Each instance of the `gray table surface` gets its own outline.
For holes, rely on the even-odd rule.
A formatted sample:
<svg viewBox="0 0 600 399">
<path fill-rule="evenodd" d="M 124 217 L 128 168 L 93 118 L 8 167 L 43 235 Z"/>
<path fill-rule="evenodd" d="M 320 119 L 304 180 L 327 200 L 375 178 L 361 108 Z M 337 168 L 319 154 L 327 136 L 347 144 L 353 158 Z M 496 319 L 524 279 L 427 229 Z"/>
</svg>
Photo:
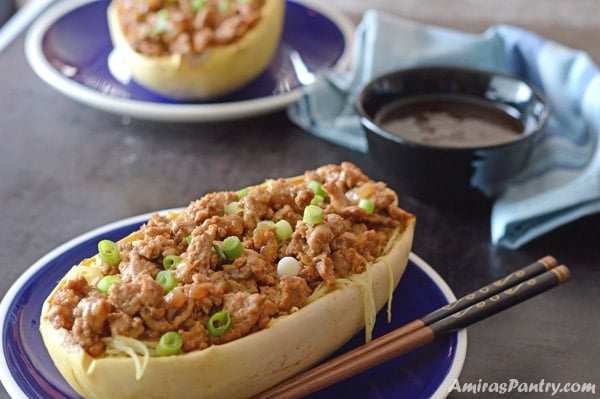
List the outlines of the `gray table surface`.
<svg viewBox="0 0 600 399">
<path fill-rule="evenodd" d="M 91 229 L 122 218 L 159 209 L 182 206 L 206 192 L 245 186 L 268 177 L 294 175 L 323 164 L 351 160 L 375 178 L 386 179 L 395 189 L 393 176 L 387 175 L 367 156 L 321 141 L 291 123 L 284 112 L 230 122 L 177 124 L 129 120 L 80 105 L 49 87 L 33 74 L 24 57 L 22 33 L 0 56 L 0 274 L 0 296 L 4 295 L 20 274 L 44 254 L 68 240 Z M 493 247 L 489 241 L 489 211 L 485 208 L 468 212 L 448 212 L 406 196 L 400 204 L 417 215 L 419 221 L 413 250 L 435 268 L 459 296 L 549 253 L 571 267 L 573 278 L 569 284 L 469 328 L 468 352 L 460 382 L 503 382 L 513 378 L 529 383 L 546 382 L 596 383 L 596 394 L 560 394 L 554 397 L 600 397 L 600 248 L 598 244 L 600 216 L 591 216 L 562 227 L 516 251 Z M 445 1 L 378 0 L 369 2 L 339 0 L 332 3 L 344 9 L 356 22 L 367 7 L 384 9 L 415 20 L 477 32 L 494 23 L 509 23 L 526 27 L 558 41 L 588 51 L 597 62 L 600 58 L 599 0 L 533 0 Z M 520 393 L 504 397 L 550 397 L 550 395 Z M 474 394 L 453 392 L 450 398 L 471 398 Z M 0 399 L 9 396 L 0 388 Z"/>
</svg>

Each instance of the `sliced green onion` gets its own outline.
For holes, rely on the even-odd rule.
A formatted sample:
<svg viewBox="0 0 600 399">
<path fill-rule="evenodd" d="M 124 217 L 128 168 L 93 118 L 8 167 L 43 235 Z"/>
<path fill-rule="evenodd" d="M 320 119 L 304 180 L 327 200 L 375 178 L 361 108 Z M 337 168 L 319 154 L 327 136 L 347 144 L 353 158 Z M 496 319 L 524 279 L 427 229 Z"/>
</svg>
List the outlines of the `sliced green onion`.
<svg viewBox="0 0 600 399">
<path fill-rule="evenodd" d="M 167 270 L 163 270 L 158 273 L 156 277 L 156 281 L 163 287 L 163 290 L 165 294 L 171 291 L 171 290 L 177 286 L 178 282 L 176 278 L 172 275 L 170 271 Z"/>
<path fill-rule="evenodd" d="M 311 205 L 319 205 L 324 202 L 324 197 L 320 195 L 315 194 L 312 200 L 311 201 Z"/>
<path fill-rule="evenodd" d="M 222 310 L 212 315 L 207 324 L 207 329 L 211 336 L 217 337 L 222 335 L 230 328 L 231 324 L 231 316 L 228 310 Z"/>
<path fill-rule="evenodd" d="M 287 256 L 282 258 L 278 261 L 277 268 L 277 272 L 279 276 L 288 275 L 294 276 L 298 275 L 301 269 L 301 266 L 299 261 L 293 257 Z"/>
<path fill-rule="evenodd" d="M 222 249 L 223 253 L 224 253 L 228 260 L 233 260 L 241 256 L 243 252 L 243 246 L 239 238 L 235 236 L 229 236 L 223 240 Z"/>
<path fill-rule="evenodd" d="M 163 267 L 167 270 L 174 270 L 180 262 L 181 258 L 179 256 L 175 255 L 168 255 L 163 258 Z"/>
<path fill-rule="evenodd" d="M 224 259 L 222 260 L 227 260 L 227 257 L 219 245 L 215 243 L 213 243 L 213 247 L 219 258 Z"/>
<path fill-rule="evenodd" d="M 246 187 L 246 188 L 241 189 L 236 192 L 236 193 L 238 200 L 243 198 L 244 197 L 249 193 L 250 189 L 250 187 Z"/>
<path fill-rule="evenodd" d="M 239 203 L 236 201 L 232 201 L 225 206 L 224 211 L 226 215 L 231 215 L 240 213 L 243 210 L 239 207 Z"/>
<path fill-rule="evenodd" d="M 186 243 L 189 245 L 191 243 L 192 239 L 192 235 L 190 233 L 189 235 L 185 237 Z"/>
<path fill-rule="evenodd" d="M 182 336 L 178 333 L 174 331 L 170 331 L 163 334 L 160 338 L 157 344 L 156 348 L 156 352 L 158 356 L 169 356 L 174 355 L 179 353 L 183 345 L 183 340 Z"/>
<path fill-rule="evenodd" d="M 117 244 L 111 240 L 105 239 L 98 242 L 98 250 L 101 260 L 109 266 L 114 266 L 120 262 L 120 256 Z"/>
<path fill-rule="evenodd" d="M 97 287 L 98 291 L 99 291 L 107 295 L 108 295 L 110 287 L 113 283 L 116 283 L 121 281 L 121 279 L 116 275 L 109 275 L 105 276 L 98 282 Z"/>
<path fill-rule="evenodd" d="M 275 223 L 275 234 L 278 240 L 280 241 L 284 241 L 288 239 L 292 236 L 293 230 L 292 226 L 291 225 L 287 220 L 283 219 Z"/>
<path fill-rule="evenodd" d="M 162 9 L 156 12 L 156 21 L 154 27 L 154 33 L 159 34 L 163 33 L 167 31 L 169 27 L 169 11 L 166 9 Z"/>
<path fill-rule="evenodd" d="M 229 11 L 231 7 L 230 0 L 219 0 L 217 5 L 218 9 L 219 12 L 224 13 Z"/>
<path fill-rule="evenodd" d="M 373 214 L 375 209 L 375 206 L 373 201 L 369 199 L 363 198 L 359 200 L 358 206 L 361 208 L 365 209 L 368 214 Z"/>
<path fill-rule="evenodd" d="M 322 215 L 323 211 L 319 206 L 315 205 L 308 205 L 304 210 L 303 217 L 303 221 L 308 224 L 311 225 L 315 225 L 321 223 L 322 219 Z"/>
<path fill-rule="evenodd" d="M 193 11 L 197 12 L 198 11 L 206 6 L 207 2 L 207 0 L 190 0 L 190 5 Z"/>
<path fill-rule="evenodd" d="M 307 187 L 316 195 L 318 195 L 326 199 L 327 195 L 327 194 L 322 187 L 321 183 L 316 180 L 312 180 L 307 183 Z"/>
</svg>

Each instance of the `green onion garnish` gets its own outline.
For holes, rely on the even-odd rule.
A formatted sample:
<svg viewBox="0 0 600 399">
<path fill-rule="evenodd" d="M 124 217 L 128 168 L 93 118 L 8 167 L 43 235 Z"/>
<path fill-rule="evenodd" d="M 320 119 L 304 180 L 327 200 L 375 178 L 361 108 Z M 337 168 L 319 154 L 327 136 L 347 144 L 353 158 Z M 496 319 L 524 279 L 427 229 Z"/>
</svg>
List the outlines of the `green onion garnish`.
<svg viewBox="0 0 600 399">
<path fill-rule="evenodd" d="M 316 195 L 318 195 L 324 198 L 328 197 L 326 192 L 322 187 L 321 183 L 316 180 L 312 180 L 307 183 L 307 187 Z"/>
<path fill-rule="evenodd" d="M 163 33 L 167 31 L 169 27 L 169 11 L 166 9 L 162 9 L 156 12 L 156 21 L 154 27 L 154 33 L 159 34 Z"/>
<path fill-rule="evenodd" d="M 156 351 L 157 355 L 162 356 L 167 356 L 174 355 L 179 353 L 181 349 L 183 344 L 183 340 L 182 336 L 178 333 L 174 331 L 170 331 L 163 334 L 160 338 L 158 342 L 156 347 Z"/>
<path fill-rule="evenodd" d="M 219 0 L 217 6 L 219 12 L 224 13 L 229 11 L 231 7 L 230 1 L 228 0 Z"/>
<path fill-rule="evenodd" d="M 236 201 L 232 201 L 225 206 L 224 211 L 226 215 L 231 215 L 240 213 L 243 210 L 239 207 L 239 203 Z"/>
<path fill-rule="evenodd" d="M 243 252 L 243 246 L 239 238 L 235 236 L 229 236 L 223 240 L 222 250 L 228 260 L 233 260 L 241 256 Z"/>
<path fill-rule="evenodd" d="M 293 257 L 287 256 L 282 258 L 278 261 L 277 268 L 277 272 L 279 276 L 289 275 L 294 276 L 298 275 L 301 269 L 301 266 L 299 261 Z"/>
<path fill-rule="evenodd" d="M 243 198 L 244 197 L 249 193 L 250 189 L 250 187 L 246 187 L 246 188 L 241 189 L 236 192 L 236 193 L 238 200 Z"/>
<path fill-rule="evenodd" d="M 286 220 L 283 219 L 275 223 L 275 234 L 278 240 L 280 241 L 284 241 L 288 239 L 292 236 L 293 230 L 293 229 L 290 223 Z"/>
<path fill-rule="evenodd" d="M 312 200 L 311 201 L 311 205 L 319 205 L 324 202 L 324 197 L 320 195 L 315 194 Z"/>
<path fill-rule="evenodd" d="M 207 324 L 207 329 L 211 336 L 217 337 L 222 335 L 228 330 L 231 325 L 231 316 L 228 310 L 222 310 L 212 315 Z"/>
<path fill-rule="evenodd" d="M 177 266 L 179 263 L 181 259 L 179 256 L 175 255 L 168 255 L 163 258 L 163 267 L 167 270 L 174 270 Z"/>
<path fill-rule="evenodd" d="M 368 199 L 363 198 L 359 200 L 358 206 L 361 208 L 365 209 L 368 214 L 373 214 L 375 209 L 375 206 L 373 201 Z"/>
<path fill-rule="evenodd" d="M 197 12 L 198 11 L 206 6 L 207 2 L 207 0 L 190 0 L 190 5 L 193 11 Z"/>
<path fill-rule="evenodd" d="M 103 239 L 98 244 L 98 250 L 101 260 L 109 266 L 114 266 L 120 262 L 120 256 L 117 244 L 111 240 Z"/>
<path fill-rule="evenodd" d="M 192 239 L 192 235 L 190 233 L 189 235 L 185 237 L 186 243 L 189 245 L 191 243 Z"/>
<path fill-rule="evenodd" d="M 106 276 L 105 276 L 98 282 L 97 287 L 98 291 L 99 291 L 107 295 L 112 284 L 121 281 L 119 277 L 115 275 L 108 275 Z"/>
<path fill-rule="evenodd" d="M 214 243 L 213 242 L 213 247 L 219 258 L 224 259 L 222 260 L 227 260 L 227 256 L 226 256 L 221 248 L 218 244 Z"/>
<path fill-rule="evenodd" d="M 315 205 L 308 205 L 304 210 L 303 217 L 303 221 L 308 224 L 311 225 L 315 225 L 321 223 L 322 219 L 322 215 L 323 211 L 319 206 Z"/>
<path fill-rule="evenodd" d="M 171 290 L 177 286 L 178 282 L 176 278 L 172 275 L 170 271 L 167 270 L 163 270 L 158 273 L 156 277 L 156 281 L 163 287 L 163 290 L 165 294 L 171 291 Z"/>
</svg>

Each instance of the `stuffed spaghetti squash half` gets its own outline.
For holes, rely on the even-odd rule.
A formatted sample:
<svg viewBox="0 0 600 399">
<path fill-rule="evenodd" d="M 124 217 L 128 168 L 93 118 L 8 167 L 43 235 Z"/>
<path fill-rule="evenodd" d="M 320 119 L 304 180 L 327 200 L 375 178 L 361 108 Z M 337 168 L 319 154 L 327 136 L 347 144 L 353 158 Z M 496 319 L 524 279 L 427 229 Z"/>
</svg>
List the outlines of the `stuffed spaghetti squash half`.
<svg viewBox="0 0 600 399">
<path fill-rule="evenodd" d="M 86 398 L 197 398 L 250 397 L 321 361 L 363 328 L 369 341 L 377 310 L 388 304 L 405 269 L 413 238 L 416 217 L 398 207 L 396 194 L 385 183 L 373 181 L 354 165 L 346 162 L 339 165 L 326 165 L 294 178 L 268 179 L 263 183 L 237 191 L 213 192 L 191 202 L 187 208 L 153 215 L 140 229 L 116 242 L 101 240 L 97 254 L 72 267 L 45 301 L 41 314 L 40 333 L 55 365 L 74 390 Z"/>
<path fill-rule="evenodd" d="M 174 99 L 185 100 L 205 100 L 223 96 L 245 85 L 265 70 L 275 53 L 279 44 L 283 28 L 286 0 L 112 0 L 107 11 L 109 31 L 114 48 L 135 81 L 149 90 Z"/>
</svg>

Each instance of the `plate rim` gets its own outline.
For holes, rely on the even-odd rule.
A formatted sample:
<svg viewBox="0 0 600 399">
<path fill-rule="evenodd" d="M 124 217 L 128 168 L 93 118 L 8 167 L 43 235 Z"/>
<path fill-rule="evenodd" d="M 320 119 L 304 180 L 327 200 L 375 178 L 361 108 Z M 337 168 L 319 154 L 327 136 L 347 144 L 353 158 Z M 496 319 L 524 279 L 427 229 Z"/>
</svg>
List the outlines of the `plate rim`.
<svg viewBox="0 0 600 399">
<path fill-rule="evenodd" d="M 47 265 L 52 259 L 92 238 L 135 223 L 143 223 L 156 213 L 163 214 L 180 211 L 185 207 L 177 207 L 148 212 L 120 219 L 92 229 L 68 240 L 58 246 L 41 257 L 30 266 L 13 282 L 0 302 L 0 316 L 7 315 L 8 309 L 25 283 L 33 276 Z M 456 334 L 456 343 L 453 353 L 453 358 L 450 368 L 442 381 L 431 397 L 431 399 L 443 399 L 449 395 L 449 389 L 453 383 L 460 376 L 466 358 L 467 346 L 467 329 L 461 329 Z M 2 379 L 2 384 L 11 398 L 16 399 L 29 399 L 16 382 L 6 360 L 4 344 L 5 326 L 4 318 L 0 322 L 0 375 L 8 377 Z M 450 303 L 456 300 L 456 296 L 447 283 L 434 268 L 418 255 L 411 251 L 408 258 L 430 278 L 442 293 L 446 299 Z"/>
<path fill-rule="evenodd" d="M 152 121 L 179 122 L 212 122 L 238 119 L 259 115 L 281 109 L 291 104 L 300 98 L 309 86 L 301 85 L 297 88 L 283 94 L 258 97 L 253 99 L 220 103 L 196 104 L 175 104 L 126 99 L 112 96 L 90 88 L 64 76 L 53 66 L 45 56 L 42 47 L 44 35 L 57 20 L 71 12 L 92 3 L 104 0 L 62 0 L 49 8 L 36 19 L 27 31 L 24 44 L 26 58 L 35 73 L 50 86 L 73 100 L 102 111 L 118 115 Z M 350 62 L 354 38 L 355 24 L 347 15 L 327 3 L 314 0 L 287 0 L 314 9 L 333 23 L 341 32 L 345 45 L 341 56 L 331 70 L 341 71 L 347 68 Z"/>
<path fill-rule="evenodd" d="M 450 388 L 460 375 L 466 359 L 467 347 L 467 328 L 459 330 L 456 334 L 456 345 L 454 353 L 454 359 L 448 372 L 430 399 L 442 399 L 447 397 L 450 392 Z M 430 277 L 435 284 L 450 303 L 457 300 L 456 296 L 445 280 L 439 274 L 435 269 L 419 256 L 415 253 L 411 251 L 408 258 Z"/>
</svg>

